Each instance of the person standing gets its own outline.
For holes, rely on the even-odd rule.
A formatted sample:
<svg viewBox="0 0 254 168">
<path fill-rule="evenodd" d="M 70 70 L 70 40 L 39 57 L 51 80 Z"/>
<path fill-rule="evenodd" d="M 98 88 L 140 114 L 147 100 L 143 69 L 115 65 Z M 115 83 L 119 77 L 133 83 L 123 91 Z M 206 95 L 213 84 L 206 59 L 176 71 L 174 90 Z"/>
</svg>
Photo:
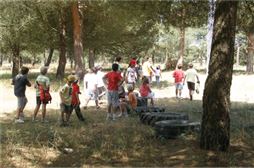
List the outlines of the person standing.
<svg viewBox="0 0 254 168">
<path fill-rule="evenodd" d="M 151 99 L 151 105 L 154 106 L 154 99 L 153 101 L 154 97 L 154 91 L 153 93 L 149 85 L 149 79 L 145 77 L 143 77 L 142 81 L 142 85 L 140 87 L 140 91 L 139 91 L 142 98 Z"/>
<path fill-rule="evenodd" d="M 152 76 L 155 72 L 155 71 L 152 66 L 152 59 L 148 57 L 147 57 L 145 62 L 143 63 L 142 68 L 143 77 L 146 77 L 149 81 L 150 84 L 152 81 Z"/>
<path fill-rule="evenodd" d="M 158 65 L 155 70 L 155 75 L 157 87 L 161 86 L 160 85 L 160 79 L 162 78 L 160 65 Z"/>
<path fill-rule="evenodd" d="M 124 80 L 123 79 L 119 71 L 118 72 L 119 66 L 120 65 L 113 63 L 112 66 L 112 71 L 107 73 L 108 74 L 104 75 L 103 80 L 105 84 L 106 85 L 107 85 L 108 92 L 107 95 L 108 105 L 108 109 L 107 120 L 111 119 L 114 120 L 116 119 L 116 112 L 119 105 L 119 99 L 118 90 L 119 86 L 121 86 Z"/>
<path fill-rule="evenodd" d="M 61 102 L 60 104 L 61 116 L 61 121 L 60 126 L 68 126 L 69 124 L 70 117 L 72 109 L 71 105 L 72 103 L 72 84 L 75 80 L 75 76 L 73 75 L 69 75 L 66 80 L 66 84 L 62 87 L 59 93 Z"/>
<path fill-rule="evenodd" d="M 181 98 L 179 99 L 183 98 L 181 97 L 183 86 L 184 72 L 182 70 L 182 66 L 180 63 L 177 67 L 177 69 L 173 72 L 173 76 L 175 80 L 175 85 L 176 91 L 175 89 L 176 98 Z"/>
<path fill-rule="evenodd" d="M 80 121 L 85 121 L 85 120 L 81 112 L 80 105 L 79 93 L 80 94 L 81 94 L 78 83 L 78 79 L 76 78 L 74 82 L 72 84 L 72 98 L 71 109 L 72 107 L 71 113 L 74 109 L 75 111 L 77 116 Z"/>
<path fill-rule="evenodd" d="M 99 108 L 98 97 L 98 77 L 96 75 L 96 68 L 91 68 L 93 69 L 89 69 L 87 74 L 85 75 L 84 80 L 84 87 L 86 95 L 86 100 L 85 104 L 84 109 L 86 109 L 88 104 L 91 99 L 95 100 L 96 108 L 99 109 L 100 107 Z"/>
<path fill-rule="evenodd" d="M 102 79 L 104 75 L 105 74 L 101 71 L 102 67 L 100 65 L 96 67 L 97 72 L 96 74 L 98 82 L 98 95 L 99 93 L 98 97 L 99 101 L 103 95 L 104 96 L 106 93 L 106 89 L 104 85 L 103 79 Z"/>
<path fill-rule="evenodd" d="M 48 77 L 46 75 L 48 71 L 48 67 L 44 67 L 46 66 L 40 68 L 40 74 L 41 75 L 37 76 L 35 83 L 36 95 L 36 106 L 35 108 L 33 117 L 32 121 L 37 121 L 36 118 L 41 105 L 42 103 L 42 122 L 49 122 L 45 119 L 46 115 L 46 106 L 48 103 L 49 102 L 46 100 L 41 100 L 40 92 L 41 94 L 40 88 L 42 88 L 44 90 L 49 90 L 50 85 L 50 81 Z"/>
<path fill-rule="evenodd" d="M 27 76 L 29 71 L 29 68 L 25 67 L 22 67 L 19 74 L 14 78 L 12 83 L 14 86 L 14 94 L 17 98 L 18 105 L 17 108 L 15 123 L 24 123 L 24 115 L 23 111 L 28 101 L 25 94 L 26 88 L 26 86 L 30 87 L 31 85 L 30 81 L 29 81 Z"/>
<path fill-rule="evenodd" d="M 137 73 L 136 75 L 135 65 L 137 65 L 133 62 L 131 62 L 127 70 L 126 77 L 126 84 L 130 84 L 134 87 L 132 88 L 135 88 L 135 84 L 137 79 Z"/>
<path fill-rule="evenodd" d="M 196 80 L 197 78 L 197 82 L 198 84 L 200 83 L 197 71 L 193 68 L 193 64 L 190 63 L 189 65 L 189 69 L 186 71 L 184 81 L 183 83 L 185 83 L 186 80 L 187 82 L 187 87 L 188 85 L 190 99 L 192 102 L 193 98 L 193 95 L 195 90 L 195 86 Z"/>
</svg>

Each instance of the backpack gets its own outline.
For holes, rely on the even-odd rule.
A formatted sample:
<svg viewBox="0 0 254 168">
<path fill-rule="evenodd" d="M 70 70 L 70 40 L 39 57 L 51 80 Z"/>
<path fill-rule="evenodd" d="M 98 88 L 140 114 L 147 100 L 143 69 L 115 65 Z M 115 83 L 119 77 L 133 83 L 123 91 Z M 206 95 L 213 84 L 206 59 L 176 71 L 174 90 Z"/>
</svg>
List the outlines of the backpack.
<svg viewBox="0 0 254 168">
<path fill-rule="evenodd" d="M 37 81 L 37 84 L 39 89 L 40 97 L 41 102 L 46 103 L 50 102 L 51 103 L 52 98 L 49 92 L 49 88 L 45 90 L 44 91 L 43 85 L 40 85 Z"/>
</svg>

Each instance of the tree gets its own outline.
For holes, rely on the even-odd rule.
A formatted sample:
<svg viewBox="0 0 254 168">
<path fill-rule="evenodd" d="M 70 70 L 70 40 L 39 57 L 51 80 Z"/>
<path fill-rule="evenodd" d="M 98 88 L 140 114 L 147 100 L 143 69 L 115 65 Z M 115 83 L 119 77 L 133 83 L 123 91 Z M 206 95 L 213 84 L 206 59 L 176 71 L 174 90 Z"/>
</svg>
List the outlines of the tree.
<svg viewBox="0 0 254 168">
<path fill-rule="evenodd" d="M 79 77 L 82 78 L 84 73 L 84 70 L 82 61 L 83 53 L 82 36 L 82 29 L 81 25 L 82 21 L 81 15 L 79 13 L 80 3 L 77 1 L 73 1 L 72 4 L 71 8 L 72 12 L 73 30 L 73 34 L 74 48 L 74 57 L 76 68 L 76 73 L 79 74 Z"/>
<path fill-rule="evenodd" d="M 238 30 L 245 33 L 247 38 L 247 46 L 248 44 L 247 51 L 247 57 L 246 62 L 247 62 L 246 66 L 246 70 L 248 73 L 252 73 L 253 71 L 253 66 L 254 60 L 253 62 L 254 52 L 254 12 L 254 2 L 252 1 L 240 1 L 237 23 L 238 23 Z"/>
<path fill-rule="evenodd" d="M 205 88 L 203 98 L 203 114 L 202 119 L 201 130 L 200 147 L 204 149 L 210 149 L 214 150 L 227 151 L 229 146 L 230 138 L 230 120 L 229 116 L 230 106 L 230 90 L 232 79 L 234 56 L 234 49 L 235 33 L 236 23 L 237 5 L 237 1 L 227 1 L 219 0 L 216 2 L 215 19 L 214 24 L 212 45 L 210 62 L 209 63 L 209 71 L 207 79 L 205 84 Z"/>
</svg>

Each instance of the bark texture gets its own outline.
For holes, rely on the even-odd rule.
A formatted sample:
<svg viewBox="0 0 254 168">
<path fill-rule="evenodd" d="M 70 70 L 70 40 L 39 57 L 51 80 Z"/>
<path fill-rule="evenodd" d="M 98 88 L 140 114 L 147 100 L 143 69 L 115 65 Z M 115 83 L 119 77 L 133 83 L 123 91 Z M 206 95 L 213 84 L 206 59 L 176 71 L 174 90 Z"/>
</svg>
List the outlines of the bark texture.
<svg viewBox="0 0 254 168">
<path fill-rule="evenodd" d="M 22 66 L 20 55 L 20 49 L 19 45 L 13 45 L 12 48 L 12 64 L 13 62 L 12 67 L 12 77 L 14 78 L 19 72 L 20 67 Z"/>
<path fill-rule="evenodd" d="M 209 64 L 209 71 L 207 79 L 205 84 L 205 88 L 203 98 L 203 114 L 202 119 L 201 130 L 200 147 L 204 149 L 212 150 L 227 151 L 229 147 L 230 137 L 230 119 L 229 115 L 230 107 L 230 90 L 232 79 L 234 56 L 234 45 L 236 21 L 237 5 L 237 1 L 229 1 L 218 0 L 216 3 L 215 19 L 213 33 L 211 56 Z"/>
<path fill-rule="evenodd" d="M 254 32 L 253 32 L 254 30 L 253 30 L 249 32 L 248 35 L 248 44 L 247 53 L 248 51 L 247 56 L 247 64 L 246 71 L 249 73 L 253 73 L 253 64 L 254 48 Z"/>
<path fill-rule="evenodd" d="M 64 77 L 66 62 L 66 20 L 64 12 L 62 10 L 59 23 L 60 24 L 59 41 L 59 61 L 57 71 L 56 78 L 59 79 L 63 79 Z"/>
<path fill-rule="evenodd" d="M 95 53 L 94 49 L 89 49 L 89 56 L 88 60 L 89 64 L 89 68 L 93 68 L 94 67 Z"/>
<path fill-rule="evenodd" d="M 52 48 L 49 49 L 49 54 L 45 64 L 45 66 L 49 66 L 51 62 L 53 55 L 54 49 Z"/>
<path fill-rule="evenodd" d="M 82 61 L 83 53 L 83 48 L 81 35 L 82 31 L 81 26 L 81 17 L 79 14 L 79 3 L 76 1 L 75 0 L 72 4 L 72 12 L 73 26 L 73 30 L 74 48 L 74 57 L 76 68 L 76 74 L 82 79 L 84 73 L 84 69 Z"/>
</svg>

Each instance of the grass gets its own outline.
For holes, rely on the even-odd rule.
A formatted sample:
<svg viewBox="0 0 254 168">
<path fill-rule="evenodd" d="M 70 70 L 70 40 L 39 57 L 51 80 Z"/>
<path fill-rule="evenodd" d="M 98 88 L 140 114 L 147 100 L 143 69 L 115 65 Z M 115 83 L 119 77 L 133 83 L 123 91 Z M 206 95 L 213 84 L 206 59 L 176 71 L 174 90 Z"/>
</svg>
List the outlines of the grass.
<svg viewBox="0 0 254 168">
<path fill-rule="evenodd" d="M 33 123 L 29 119 L 23 124 L 14 124 L 11 116 L 1 120 L 1 167 L 75 167 L 98 166 L 115 166 L 119 167 L 128 166 L 134 167 L 161 166 L 235 166 L 254 166 L 254 152 L 253 133 L 245 131 L 244 127 L 250 125 L 254 118 L 253 112 L 254 105 L 241 103 L 232 103 L 231 122 L 231 146 L 229 151 L 225 153 L 220 152 L 206 151 L 199 149 L 198 139 L 200 135 L 191 133 L 173 140 L 161 139 L 154 138 L 154 131 L 152 127 L 140 123 L 138 116 L 134 115 L 128 118 L 122 118 L 113 123 L 105 120 L 106 114 L 103 108 L 98 111 L 92 108 L 83 111 L 87 121 L 83 123 L 78 121 L 74 113 L 71 118 L 72 124 L 70 127 L 59 127 L 58 120 L 60 114 L 58 110 L 49 109 L 48 114 L 51 123 L 45 124 L 39 122 Z M 169 99 L 165 99 L 157 100 L 157 104 L 166 107 L 167 111 L 176 112 L 183 112 L 189 114 L 191 120 L 200 121 L 202 114 L 202 106 L 200 101 L 177 100 L 173 98 Z M 65 152 L 65 148 L 69 148 L 74 149 L 72 153 Z M 33 113 L 31 111 L 27 111 L 28 115 Z"/>
</svg>

